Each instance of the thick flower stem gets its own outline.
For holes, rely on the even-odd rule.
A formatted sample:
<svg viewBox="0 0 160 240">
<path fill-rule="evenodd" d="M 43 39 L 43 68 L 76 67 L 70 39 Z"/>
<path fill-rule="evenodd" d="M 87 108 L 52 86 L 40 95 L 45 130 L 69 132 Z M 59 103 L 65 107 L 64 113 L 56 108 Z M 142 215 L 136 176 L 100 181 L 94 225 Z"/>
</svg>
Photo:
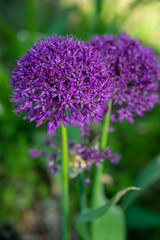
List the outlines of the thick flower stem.
<svg viewBox="0 0 160 240">
<path fill-rule="evenodd" d="M 102 185 L 100 179 L 101 176 L 103 171 L 103 164 L 100 164 L 98 168 L 95 169 L 95 173 L 93 185 L 92 198 L 92 208 L 95 209 L 99 207 L 99 197 L 102 190 Z M 100 144 L 100 148 L 102 152 L 105 148 L 107 144 L 108 136 L 108 130 L 110 121 L 110 117 L 111 109 L 112 102 L 109 102 L 109 106 L 108 104 L 109 109 L 104 120 L 104 124 L 103 126 L 101 139 Z M 91 228 L 92 240 L 97 240 L 94 237 L 94 233 L 96 226 L 96 220 L 91 223 Z"/>
<path fill-rule="evenodd" d="M 61 124 L 61 129 L 62 147 L 62 232 L 63 240 L 70 240 L 70 234 L 69 217 L 69 195 L 68 178 L 68 150 L 67 135 L 67 131 L 63 124 Z"/>
</svg>

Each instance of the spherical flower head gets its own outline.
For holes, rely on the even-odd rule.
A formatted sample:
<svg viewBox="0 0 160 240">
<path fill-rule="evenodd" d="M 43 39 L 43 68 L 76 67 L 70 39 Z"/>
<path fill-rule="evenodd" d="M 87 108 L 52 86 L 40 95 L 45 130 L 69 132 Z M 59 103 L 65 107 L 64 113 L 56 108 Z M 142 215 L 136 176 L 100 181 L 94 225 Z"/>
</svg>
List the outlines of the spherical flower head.
<svg viewBox="0 0 160 240">
<path fill-rule="evenodd" d="M 17 65 L 13 70 L 10 80 L 13 89 L 12 102 L 15 102 L 15 112 L 21 114 L 23 110 L 28 111 L 24 118 L 25 119 L 36 120 L 37 126 L 41 125 L 43 121 L 47 119 L 46 126 L 50 135 L 53 135 L 55 131 L 59 126 L 62 121 L 65 126 L 67 122 L 71 125 L 76 124 L 82 126 L 85 124 L 89 126 L 89 117 L 92 121 L 97 122 L 103 118 L 103 110 L 106 103 L 110 100 L 112 89 L 113 79 L 110 75 L 103 57 L 98 50 L 94 49 L 91 44 L 76 39 L 72 36 L 63 37 L 52 36 L 54 37 L 49 37 L 44 40 L 40 40 L 32 46 L 30 50 L 24 55 L 17 60 Z"/>
<path fill-rule="evenodd" d="M 134 122 L 133 118 L 135 115 L 142 116 L 147 111 L 153 108 L 156 103 L 158 103 L 158 94 L 160 75 L 160 66 L 156 57 L 153 51 L 150 47 L 142 46 L 141 42 L 136 39 L 132 39 L 128 34 L 122 33 L 117 37 L 110 35 L 97 35 L 92 37 L 91 41 L 92 45 L 102 53 L 106 61 L 108 68 L 110 67 L 112 74 L 115 78 L 115 86 L 113 94 L 113 104 L 112 109 L 111 120 L 116 121 L 121 121 L 125 118 L 132 123 Z"/>
</svg>

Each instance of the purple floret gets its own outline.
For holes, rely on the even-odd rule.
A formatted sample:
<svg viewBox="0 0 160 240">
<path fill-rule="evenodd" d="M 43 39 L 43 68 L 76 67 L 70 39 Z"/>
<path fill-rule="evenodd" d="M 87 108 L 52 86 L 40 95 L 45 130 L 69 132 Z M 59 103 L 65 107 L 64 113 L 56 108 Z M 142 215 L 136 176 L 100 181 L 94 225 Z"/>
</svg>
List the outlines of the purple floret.
<svg viewBox="0 0 160 240">
<path fill-rule="evenodd" d="M 91 180 L 89 178 L 85 178 L 84 181 L 84 182 L 86 185 L 90 185 L 91 184 Z"/>
<path fill-rule="evenodd" d="M 40 126 L 46 119 L 46 126 L 49 134 L 53 135 L 62 121 L 65 126 L 67 122 L 71 125 L 78 125 L 83 126 L 84 124 L 89 125 L 89 117 L 93 121 L 98 123 L 103 117 L 104 109 L 107 111 L 106 104 L 111 98 L 113 79 L 110 74 L 110 70 L 106 68 L 106 64 L 101 54 L 88 43 L 76 39 L 72 36 L 63 37 L 52 36 L 54 37 L 49 37 L 44 40 L 40 40 L 32 46 L 30 50 L 24 55 L 17 60 L 17 65 L 13 70 L 10 80 L 13 89 L 12 102 L 15 102 L 15 112 L 20 115 L 24 109 L 28 113 L 23 117 L 31 121 L 36 120 L 36 127 Z"/>
<path fill-rule="evenodd" d="M 153 51 L 150 47 L 143 46 L 140 41 L 136 39 L 132 39 L 128 34 L 122 33 L 117 37 L 110 35 L 97 35 L 92 37 L 91 41 L 92 45 L 102 53 L 106 61 L 107 66 L 112 72 L 112 74 L 115 78 L 115 86 L 113 94 L 112 112 L 111 119 L 113 121 L 122 121 L 125 117 L 129 122 L 133 123 L 135 121 L 133 119 L 135 115 L 143 116 L 145 112 L 153 108 L 155 104 L 159 101 L 158 97 L 158 93 L 160 76 L 160 66 L 156 57 Z"/>
<path fill-rule="evenodd" d="M 103 152 L 99 147 L 93 146 L 86 146 L 86 144 L 77 144 L 72 141 L 72 146 L 71 144 L 70 148 L 76 155 L 81 156 L 81 158 L 85 161 L 85 165 L 84 169 L 87 171 L 89 171 L 90 170 L 92 165 L 94 164 L 97 167 L 99 167 L 100 164 L 103 164 L 104 159 L 110 160 L 111 163 L 116 164 L 118 163 L 121 157 L 118 153 L 112 153 L 112 149 L 110 147 L 106 147 Z M 79 167 L 81 168 L 81 164 Z"/>
<path fill-rule="evenodd" d="M 34 148 L 30 148 L 29 151 L 29 155 L 34 158 L 37 158 L 39 155 L 39 150 L 38 150 Z"/>
<path fill-rule="evenodd" d="M 121 157 L 118 153 L 113 153 L 111 148 L 109 146 L 104 149 L 104 151 L 100 151 L 102 150 L 97 146 L 91 144 L 86 140 L 84 140 L 81 144 L 77 143 L 74 141 L 69 141 L 68 146 L 69 153 L 69 157 L 68 166 L 75 169 L 84 170 L 88 173 L 90 171 L 92 166 L 94 165 L 97 167 L 104 162 L 105 159 L 110 161 L 111 163 L 116 164 L 118 163 Z M 52 150 L 49 152 L 43 149 L 39 150 L 39 149 L 32 148 L 29 150 L 30 156 L 34 157 L 35 158 L 40 157 L 46 161 L 47 163 L 47 169 L 49 169 L 52 174 L 60 170 L 61 168 L 61 151 L 55 142 L 53 142 L 53 139 L 49 141 L 50 140 L 48 139 L 47 143 L 45 140 L 45 145 L 48 146 L 48 144 L 48 140 L 50 145 L 49 146 L 54 146 Z"/>
</svg>

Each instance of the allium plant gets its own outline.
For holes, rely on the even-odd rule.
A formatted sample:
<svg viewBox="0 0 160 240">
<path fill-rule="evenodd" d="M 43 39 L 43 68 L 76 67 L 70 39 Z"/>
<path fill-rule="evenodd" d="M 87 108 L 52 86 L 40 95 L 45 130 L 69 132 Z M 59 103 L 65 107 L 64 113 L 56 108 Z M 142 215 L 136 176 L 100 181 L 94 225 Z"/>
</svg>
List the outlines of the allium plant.
<svg viewBox="0 0 160 240">
<path fill-rule="evenodd" d="M 112 109 L 111 120 L 116 121 L 122 121 L 125 117 L 129 122 L 133 123 L 134 121 L 133 117 L 137 115 L 139 116 L 143 116 L 145 112 L 151 110 L 154 106 L 159 101 L 158 96 L 159 85 L 160 75 L 160 67 L 157 59 L 153 51 L 150 47 L 143 46 L 140 41 L 136 39 L 132 39 L 129 35 L 125 33 L 121 33 L 117 38 L 113 35 L 96 35 L 91 38 L 92 45 L 102 53 L 106 61 L 108 68 L 110 68 L 115 79 L 115 84 L 112 102 Z"/>
<path fill-rule="evenodd" d="M 99 199 L 101 186 L 100 179 L 102 173 L 104 160 L 108 159 L 113 163 L 117 163 L 120 157 L 118 153 L 112 153 L 112 151 L 107 145 L 108 132 L 112 130 L 109 126 L 111 117 L 112 121 L 121 121 L 125 118 L 133 124 L 135 115 L 142 116 L 147 111 L 153 108 L 158 101 L 158 92 L 160 76 L 160 68 L 156 57 L 150 48 L 142 46 L 140 40 L 132 39 L 128 34 L 120 34 L 117 38 L 112 35 L 97 35 L 92 37 L 91 42 L 85 42 L 77 39 L 72 36 L 62 37 L 53 36 L 36 42 L 27 53 L 18 59 L 17 65 L 13 70 L 10 80 L 10 86 L 13 88 L 11 101 L 15 103 L 14 108 L 14 112 L 20 115 L 24 110 L 25 114 L 24 119 L 36 120 L 38 128 L 45 120 L 49 135 L 54 135 L 57 128 L 61 125 L 61 149 L 50 139 L 46 139 L 46 144 L 54 149 L 49 153 L 42 149 L 30 149 L 30 155 L 35 158 L 41 156 L 47 160 L 47 166 L 53 174 L 61 169 L 62 179 L 62 229 L 63 240 L 70 240 L 69 223 L 69 205 L 68 168 L 78 170 L 78 174 L 84 170 L 88 172 L 95 164 L 92 191 L 92 197 L 91 206 L 93 209 L 99 207 Z M 81 131 L 81 136 L 87 135 L 91 141 L 90 120 L 97 123 L 104 118 L 101 138 L 98 146 L 86 141 L 77 144 L 73 141 L 68 143 L 66 128 L 67 124 L 78 126 Z M 91 239 L 95 240 L 95 231 L 97 226 L 94 220 L 91 225 Z M 87 176 L 82 180 L 87 184 L 92 184 L 91 179 Z M 98 216 L 92 211 L 90 216 Z M 81 188 L 80 192 L 84 192 Z M 123 195 L 125 191 L 119 195 Z"/>
<path fill-rule="evenodd" d="M 151 110 L 155 104 L 159 102 L 159 95 L 158 97 L 160 74 L 160 65 L 158 64 L 158 60 L 153 51 L 150 47 L 143 46 L 140 41 L 136 39 L 132 39 L 129 35 L 125 33 L 121 33 L 117 38 L 113 35 L 96 35 L 91 37 L 91 42 L 94 47 L 101 52 L 106 62 L 107 68 L 109 68 L 115 80 L 113 92 L 112 99 L 109 104 L 109 111 L 106 116 L 104 123 L 101 141 L 101 149 L 103 150 L 107 143 L 108 134 L 109 126 L 109 120 L 114 121 L 123 121 L 123 119 L 127 119 L 130 123 L 134 123 L 134 118 L 136 115 L 143 116 L 145 112 Z M 92 205 L 93 209 L 98 207 L 99 197 L 101 187 L 100 182 L 100 177 L 102 173 L 103 169 L 103 164 L 95 171 L 95 178 L 93 187 L 92 200 Z M 95 240 L 96 222 L 93 221 L 91 226 L 92 234 L 92 238 Z"/>
<path fill-rule="evenodd" d="M 104 114 L 108 109 L 107 104 L 110 100 L 113 92 L 114 79 L 110 74 L 110 69 L 107 69 L 104 59 L 101 53 L 97 50 L 89 43 L 78 40 L 72 36 L 62 37 L 53 36 L 36 42 L 27 53 L 18 59 L 17 65 L 13 70 L 10 80 L 10 84 L 13 89 L 11 101 L 15 103 L 15 108 L 14 112 L 20 115 L 23 111 L 27 112 L 23 119 L 36 120 L 37 124 L 36 125 L 38 128 L 46 119 L 46 126 L 49 134 L 53 136 L 57 128 L 61 125 L 62 161 L 61 160 L 62 184 L 62 198 L 63 228 L 63 239 L 68 240 L 70 239 L 69 228 L 69 205 L 68 182 L 68 148 L 66 127 L 66 123 L 83 127 L 84 124 L 89 126 L 91 120 L 97 123 L 103 119 Z M 36 153 L 32 148 L 32 155 Z M 57 170 L 55 165 L 53 171 Z M 50 168 L 50 162 L 48 166 Z"/>
</svg>

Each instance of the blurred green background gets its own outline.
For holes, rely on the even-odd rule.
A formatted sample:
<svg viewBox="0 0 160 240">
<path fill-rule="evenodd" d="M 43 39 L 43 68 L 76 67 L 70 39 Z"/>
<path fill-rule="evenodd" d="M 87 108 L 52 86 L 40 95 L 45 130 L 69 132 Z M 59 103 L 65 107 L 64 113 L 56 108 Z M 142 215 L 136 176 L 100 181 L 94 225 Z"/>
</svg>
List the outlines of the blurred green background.
<svg viewBox="0 0 160 240">
<path fill-rule="evenodd" d="M 147 0 L 43 0 L 0 0 L 0 87 L 1 91 L 0 98 L 0 239 L 12 239 L 41 240 L 60 239 L 60 208 L 59 204 L 60 196 L 60 191 L 59 180 L 57 176 L 50 176 L 49 172 L 45 169 L 45 163 L 42 159 L 34 160 L 29 157 L 28 150 L 31 147 L 41 147 L 46 136 L 46 131 L 43 126 L 37 129 L 35 127 L 35 123 L 30 123 L 19 118 L 12 113 L 12 105 L 9 101 L 11 91 L 8 87 L 8 80 L 12 69 L 16 63 L 17 57 L 22 55 L 37 39 L 55 34 L 59 35 L 72 34 L 83 40 L 88 40 L 93 33 L 111 33 L 115 34 L 126 31 L 134 37 L 141 39 L 144 44 L 152 46 L 155 50 L 158 56 L 160 56 L 160 0 Z M 141 172 L 141 171 L 149 166 L 149 170 L 142 176 L 145 187 L 145 191 L 132 201 L 132 196 L 122 202 L 122 206 L 129 206 L 126 212 L 127 239 L 132 240 L 160 240 L 160 160 L 155 160 L 160 154 L 160 107 L 158 104 L 152 112 L 147 113 L 144 118 L 136 118 L 135 123 L 132 125 L 125 121 L 121 124 L 115 123 L 115 132 L 111 133 L 109 137 L 109 142 L 112 147 L 121 154 L 122 158 L 119 164 L 115 166 L 107 165 L 105 170 L 106 174 L 105 188 L 107 195 L 111 196 L 121 189 L 136 184 L 135 180 Z M 71 186 L 71 211 L 75 214 L 77 206 L 78 183 L 74 181 Z M 73 240 L 76 239 L 76 233 L 73 229 L 72 236 Z M 100 131 L 97 127 L 93 131 Z M 111 240 L 122 240 L 113 238 Z"/>
</svg>

